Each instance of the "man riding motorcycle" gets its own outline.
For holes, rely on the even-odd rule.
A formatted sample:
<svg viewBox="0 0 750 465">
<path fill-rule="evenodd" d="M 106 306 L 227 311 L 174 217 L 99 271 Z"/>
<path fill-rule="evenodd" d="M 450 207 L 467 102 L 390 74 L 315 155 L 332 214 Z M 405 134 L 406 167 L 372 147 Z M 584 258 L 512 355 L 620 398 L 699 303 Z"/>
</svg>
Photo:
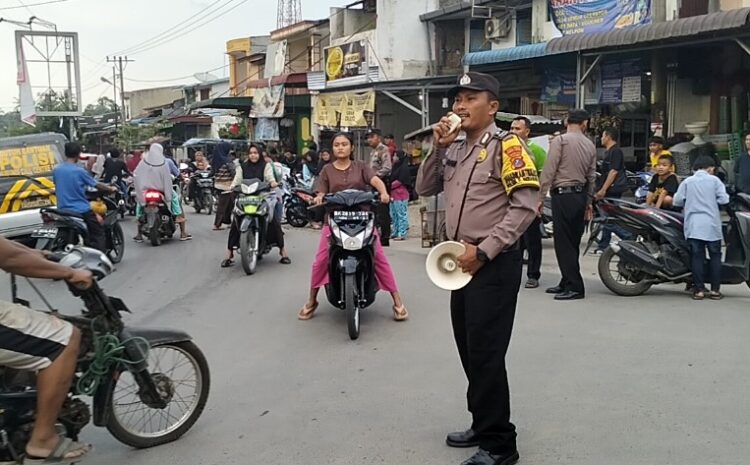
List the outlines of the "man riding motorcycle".
<svg viewBox="0 0 750 465">
<path fill-rule="evenodd" d="M 179 196 L 172 188 L 172 175 L 161 144 L 153 143 L 134 172 L 134 179 L 138 203 L 136 215 L 139 221 L 143 214 L 141 203 L 143 202 L 144 194 L 147 189 L 152 189 L 163 192 L 166 204 L 170 206 L 170 211 L 176 218 L 175 222 L 179 225 L 181 234 L 179 239 L 184 242 L 193 238 L 187 233 L 186 220 Z M 143 240 L 140 228 L 137 224 L 137 235 L 133 238 L 137 242 L 142 242 Z"/>
<path fill-rule="evenodd" d="M 33 461 L 45 462 L 77 461 L 91 450 L 91 445 L 75 442 L 59 436 L 55 426 L 75 372 L 81 337 L 80 332 L 70 323 L 51 315 L 36 311 L 20 305 L 0 301 L 0 365 L 23 371 L 38 371 L 37 384 L 38 393 L 36 416 L 32 433 L 26 449 L 26 463 Z M 87 270 L 76 270 L 47 260 L 41 252 L 26 247 L 18 243 L 0 237 L 0 266 L 4 271 L 26 277 L 65 280 L 69 283 L 85 289 L 92 285 L 92 273 Z"/>
<path fill-rule="evenodd" d="M 86 196 L 86 188 L 95 187 L 100 191 L 112 193 L 117 192 L 118 188 L 97 182 L 91 175 L 78 165 L 81 152 L 81 144 L 69 142 L 65 144 L 65 151 L 66 161 L 55 168 L 53 172 L 53 179 L 57 201 L 58 210 L 79 215 L 85 221 L 88 231 L 87 245 L 106 253 L 106 240 L 105 231 L 97 216 L 92 210 L 90 203 Z"/>
</svg>

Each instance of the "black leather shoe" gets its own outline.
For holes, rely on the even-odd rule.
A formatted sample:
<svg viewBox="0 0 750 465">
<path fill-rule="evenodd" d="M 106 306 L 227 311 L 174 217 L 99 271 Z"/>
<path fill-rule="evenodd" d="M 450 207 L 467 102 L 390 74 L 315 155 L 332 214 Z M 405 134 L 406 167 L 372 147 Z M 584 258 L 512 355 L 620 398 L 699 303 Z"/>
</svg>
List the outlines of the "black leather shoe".
<svg viewBox="0 0 750 465">
<path fill-rule="evenodd" d="M 479 445 L 479 440 L 478 435 L 471 429 L 461 432 L 454 432 L 447 435 L 446 440 L 446 444 L 451 447 L 462 448 L 474 447 Z"/>
<path fill-rule="evenodd" d="M 555 300 L 565 301 L 572 300 L 578 300 L 586 298 L 584 293 L 571 291 L 567 291 L 554 296 Z"/>
<path fill-rule="evenodd" d="M 470 458 L 460 464 L 463 465 L 512 465 L 517 463 L 519 459 L 519 455 L 517 451 L 512 453 L 495 455 L 496 454 L 491 454 L 487 451 L 481 448 Z"/>
<path fill-rule="evenodd" d="M 566 292 L 564 288 L 558 285 L 550 288 L 548 288 L 544 291 L 549 294 L 558 294 Z"/>
</svg>

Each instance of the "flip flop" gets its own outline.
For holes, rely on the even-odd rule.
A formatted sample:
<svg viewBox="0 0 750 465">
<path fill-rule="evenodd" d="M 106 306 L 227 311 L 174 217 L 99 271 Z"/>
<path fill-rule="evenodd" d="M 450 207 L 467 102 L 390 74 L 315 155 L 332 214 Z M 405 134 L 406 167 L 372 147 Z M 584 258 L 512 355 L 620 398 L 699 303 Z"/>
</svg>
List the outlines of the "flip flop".
<svg viewBox="0 0 750 465">
<path fill-rule="evenodd" d="M 193 237 L 191 235 L 187 235 L 179 238 L 180 241 L 187 241 L 192 240 Z"/>
<path fill-rule="evenodd" d="M 393 306 L 394 318 L 395 321 L 404 321 L 408 319 L 409 315 L 407 310 L 405 306 L 401 305 L 400 307 Z"/>
<path fill-rule="evenodd" d="M 298 314 L 298 319 L 304 321 L 313 318 L 314 314 L 318 307 L 319 303 L 315 302 L 317 303 L 312 307 L 308 307 L 307 303 L 305 304 Z"/>
<path fill-rule="evenodd" d="M 141 238 L 135 237 L 133 237 L 134 242 L 138 243 L 142 243 L 145 241 Z"/>
<path fill-rule="evenodd" d="M 230 259 L 226 259 L 221 262 L 221 266 L 222 268 L 226 268 L 230 267 L 234 265 L 234 261 Z"/>
<path fill-rule="evenodd" d="M 36 457 L 28 455 L 24 458 L 23 465 L 40 465 L 58 463 L 77 463 L 93 450 L 92 445 L 73 441 L 70 438 L 60 437 L 56 446 L 46 458 L 40 457 Z M 76 451 L 83 451 L 82 454 L 74 457 L 66 458 L 66 455 Z"/>
<path fill-rule="evenodd" d="M 280 259 L 280 263 L 283 264 L 288 265 L 292 263 L 290 258 L 288 257 L 283 257 Z"/>
</svg>

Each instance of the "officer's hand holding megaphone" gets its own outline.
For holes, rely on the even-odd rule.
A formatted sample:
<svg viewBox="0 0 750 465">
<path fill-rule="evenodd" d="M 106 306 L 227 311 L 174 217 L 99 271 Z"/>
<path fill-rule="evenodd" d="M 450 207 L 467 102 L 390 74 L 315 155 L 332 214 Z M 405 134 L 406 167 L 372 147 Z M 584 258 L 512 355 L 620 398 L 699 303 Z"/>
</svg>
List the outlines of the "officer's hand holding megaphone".
<svg viewBox="0 0 750 465">
<path fill-rule="evenodd" d="M 456 139 L 460 131 L 460 117 L 451 112 L 442 117 L 440 121 L 433 125 L 433 134 L 435 143 L 437 147 L 445 148 L 451 145 Z M 457 123 L 455 118 L 459 118 Z"/>
<path fill-rule="evenodd" d="M 471 275 L 475 275 L 484 264 L 479 258 L 477 254 L 478 249 L 477 246 L 461 241 L 465 248 L 465 253 L 457 257 L 456 260 L 462 271 Z"/>
</svg>

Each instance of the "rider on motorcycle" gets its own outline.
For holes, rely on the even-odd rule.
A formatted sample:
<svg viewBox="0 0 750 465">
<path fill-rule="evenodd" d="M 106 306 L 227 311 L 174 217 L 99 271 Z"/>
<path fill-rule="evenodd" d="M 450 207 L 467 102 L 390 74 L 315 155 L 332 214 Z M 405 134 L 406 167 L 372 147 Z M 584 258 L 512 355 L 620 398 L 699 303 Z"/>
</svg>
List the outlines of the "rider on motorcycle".
<svg viewBox="0 0 750 465">
<path fill-rule="evenodd" d="M 86 188 L 96 187 L 100 191 L 112 193 L 117 192 L 118 188 L 98 182 L 78 164 L 81 152 L 81 146 L 77 143 L 70 142 L 65 144 L 65 151 L 66 161 L 55 168 L 53 172 L 53 181 L 55 185 L 55 192 L 57 199 L 57 207 L 59 211 L 72 213 L 80 216 L 85 221 L 88 231 L 87 245 L 95 248 L 106 253 L 106 240 L 105 231 L 92 209 L 89 201 L 86 196 Z"/>
<path fill-rule="evenodd" d="M 119 149 L 113 147 L 110 151 L 110 157 L 104 162 L 102 180 L 105 184 L 111 184 L 112 180 L 116 177 L 118 178 L 118 186 L 124 195 L 126 188 L 124 178 L 131 174 L 127 167 L 126 163 L 120 158 L 121 156 Z"/>
<path fill-rule="evenodd" d="M 81 337 L 79 330 L 69 323 L 49 314 L 32 310 L 26 307 L 8 302 L 0 302 L 0 365 L 23 371 L 38 371 L 37 384 L 38 391 L 36 417 L 33 430 L 25 451 L 27 460 L 45 460 L 50 462 L 78 460 L 91 450 L 91 445 L 75 442 L 59 436 L 55 426 L 63 404 L 67 396 L 75 372 Z M 92 285 L 92 273 L 86 270 L 76 270 L 47 260 L 42 253 L 26 247 L 18 243 L 0 237 L 0 267 L 6 272 L 33 278 L 62 279 L 78 287 L 87 288 Z"/>
<path fill-rule="evenodd" d="M 231 185 L 231 189 L 242 184 L 243 179 L 258 179 L 267 182 L 274 189 L 278 187 L 278 184 L 273 163 L 267 163 L 261 156 L 259 147 L 253 143 L 249 149 L 247 162 L 241 163 L 240 168 L 236 170 L 235 177 Z M 281 227 L 279 211 L 274 211 L 273 219 L 268 226 L 269 236 L 269 244 L 276 244 L 279 248 L 281 257 L 280 264 L 291 264 L 284 242 L 284 234 Z M 227 258 L 221 262 L 221 266 L 225 268 L 233 265 L 234 249 L 238 248 L 240 244 L 240 233 L 239 226 L 235 218 L 231 224 L 229 233 Z M 274 196 L 276 200 L 276 205 L 279 205 L 278 197 Z"/>
<path fill-rule="evenodd" d="M 134 172 L 134 179 L 138 202 L 136 217 L 140 220 L 143 213 L 141 203 L 146 189 L 152 189 L 162 192 L 171 212 L 176 218 L 175 222 L 179 225 L 181 233 L 180 240 L 184 242 L 193 238 L 187 233 L 186 220 L 178 194 L 172 188 L 172 176 L 168 162 L 163 153 L 163 148 L 161 144 L 153 143 Z M 134 239 L 137 243 L 143 240 L 139 226 L 137 224 L 137 233 Z"/>
</svg>

